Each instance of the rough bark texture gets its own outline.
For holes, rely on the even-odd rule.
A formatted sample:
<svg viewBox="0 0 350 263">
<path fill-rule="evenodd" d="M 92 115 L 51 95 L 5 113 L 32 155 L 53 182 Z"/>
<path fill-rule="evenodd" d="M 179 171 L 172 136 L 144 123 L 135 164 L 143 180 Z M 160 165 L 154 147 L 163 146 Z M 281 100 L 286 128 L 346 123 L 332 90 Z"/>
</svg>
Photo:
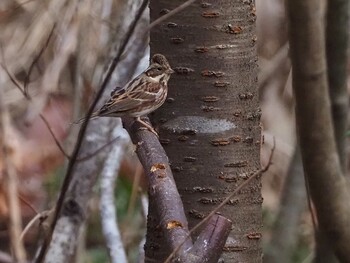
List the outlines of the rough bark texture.
<svg viewBox="0 0 350 263">
<path fill-rule="evenodd" d="M 286 2 L 290 22 L 289 26 L 290 36 L 291 55 L 293 70 L 293 87 L 296 99 L 296 118 L 304 169 L 308 179 L 311 196 L 316 208 L 319 225 L 329 241 L 328 243 L 334 250 L 336 255 L 341 262 L 350 262 L 350 252 L 348 244 L 350 243 L 350 230 L 348 226 L 350 218 L 349 194 L 346 180 L 343 176 L 336 145 L 331 114 L 331 105 L 328 93 L 324 25 L 323 21 L 324 15 L 321 6 L 322 2 L 315 0 L 306 1 L 298 0 L 291 0 Z"/>
<path fill-rule="evenodd" d="M 255 5 L 249 1 L 227 1 L 217 1 L 197 2 L 152 30 L 150 39 L 151 53 L 161 53 L 165 55 L 176 72 L 169 83 L 168 103 L 155 113 L 153 119 L 160 132 L 160 140 L 163 144 L 168 155 L 177 185 L 183 201 L 190 228 L 197 223 L 254 171 L 259 170 L 260 129 L 259 125 L 260 113 L 257 91 L 257 66 L 255 24 Z M 232 220 L 234 225 L 224 248 L 223 259 L 227 262 L 261 262 L 261 207 L 260 180 L 256 179 L 250 186 L 246 188 L 222 209 L 221 213 Z M 148 239 L 146 243 L 146 258 L 161 261 L 164 244 L 161 236 L 153 234 L 149 231 L 156 226 L 157 222 L 148 222 Z M 163 0 L 150 2 L 151 21 L 184 2 L 180 1 Z"/>
</svg>

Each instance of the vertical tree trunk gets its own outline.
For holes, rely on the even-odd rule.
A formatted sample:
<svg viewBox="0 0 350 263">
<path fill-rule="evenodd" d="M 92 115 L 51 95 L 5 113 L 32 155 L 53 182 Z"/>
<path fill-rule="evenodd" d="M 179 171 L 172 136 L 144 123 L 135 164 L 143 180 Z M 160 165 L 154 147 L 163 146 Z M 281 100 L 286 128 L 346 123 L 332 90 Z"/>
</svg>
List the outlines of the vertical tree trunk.
<svg viewBox="0 0 350 263">
<path fill-rule="evenodd" d="M 195 225 L 251 174 L 259 168 L 260 132 L 259 122 L 261 113 L 258 105 L 257 82 L 257 64 L 255 22 L 255 8 L 254 1 L 216 1 L 212 0 L 205 2 L 197 2 L 151 31 L 151 53 L 161 53 L 165 55 L 176 72 L 169 83 L 169 93 L 167 102 L 153 116 L 154 125 L 159 128 L 161 140 L 169 157 L 177 184 L 184 203 L 185 210 L 188 216 L 190 228 Z M 262 201 L 260 177 L 245 188 L 222 209 L 221 213 L 232 220 L 234 226 L 225 246 L 223 258 L 226 262 L 261 262 L 261 205 Z M 156 230 L 158 222 L 150 209 L 146 247 L 146 258 L 160 262 L 168 252 L 160 234 Z M 161 0 L 150 2 L 151 21 L 184 2 L 177 0 Z"/>
</svg>

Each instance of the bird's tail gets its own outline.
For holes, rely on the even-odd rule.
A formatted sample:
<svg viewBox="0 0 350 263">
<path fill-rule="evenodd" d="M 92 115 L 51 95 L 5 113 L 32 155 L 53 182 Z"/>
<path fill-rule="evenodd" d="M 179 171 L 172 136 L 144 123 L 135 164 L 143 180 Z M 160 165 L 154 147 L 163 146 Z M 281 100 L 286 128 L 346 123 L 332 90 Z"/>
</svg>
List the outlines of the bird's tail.
<svg viewBox="0 0 350 263">
<path fill-rule="evenodd" d="M 81 118 L 73 122 L 72 124 L 81 124 L 85 122 L 88 118 L 89 117 L 85 117 Z M 94 112 L 90 117 L 90 120 L 95 119 L 99 117 L 98 112 Z"/>
</svg>

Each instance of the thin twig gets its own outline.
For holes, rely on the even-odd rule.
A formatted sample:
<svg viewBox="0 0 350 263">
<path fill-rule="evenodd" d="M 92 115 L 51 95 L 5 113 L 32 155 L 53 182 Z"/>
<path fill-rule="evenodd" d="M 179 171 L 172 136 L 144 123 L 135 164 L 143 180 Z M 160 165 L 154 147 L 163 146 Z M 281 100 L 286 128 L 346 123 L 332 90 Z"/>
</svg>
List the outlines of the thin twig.
<svg viewBox="0 0 350 263">
<path fill-rule="evenodd" d="M 42 113 L 40 113 L 39 116 L 44 123 L 48 129 L 48 130 L 55 142 L 55 143 L 58 147 L 64 156 L 68 159 L 70 159 L 70 156 L 66 153 L 61 144 L 58 140 L 53 131 L 49 123 Z"/>
<path fill-rule="evenodd" d="M 79 158 L 75 161 L 80 162 L 85 161 L 93 157 L 103 150 L 104 149 L 109 146 L 110 146 L 120 138 L 120 136 L 118 136 L 116 137 L 110 141 L 103 145 L 99 148 L 93 152 L 88 154 L 85 156 L 81 158 Z"/>
<path fill-rule="evenodd" d="M 319 229 L 317 221 L 317 217 L 313 208 L 312 197 L 311 199 L 310 188 L 308 178 L 304 173 L 305 185 L 306 192 L 307 198 L 307 202 L 311 217 L 311 219 L 314 231 L 315 233 L 320 230 Z"/>
<path fill-rule="evenodd" d="M 25 88 L 21 86 L 21 85 L 16 79 L 9 71 L 6 65 L 6 64 L 1 63 L 2 68 L 4 69 L 11 81 L 20 91 L 23 95 L 28 101 L 32 102 L 32 99 L 30 95 L 26 92 Z M 70 157 L 65 151 L 63 147 L 55 135 L 49 123 L 42 113 L 39 114 L 39 115 L 48 129 L 55 142 L 57 146 L 65 157 L 69 159 L 70 159 Z"/>
<path fill-rule="evenodd" d="M 39 221 L 39 226 L 43 226 L 43 223 L 44 221 L 49 219 L 50 218 L 50 214 L 52 214 L 52 209 L 48 210 L 46 210 L 36 214 L 30 221 L 26 226 L 22 232 L 20 236 L 20 240 L 22 240 L 23 239 L 25 235 L 38 219 Z"/>
<path fill-rule="evenodd" d="M 25 199 L 22 195 L 21 197 L 21 194 L 18 193 L 18 197 L 20 200 L 21 201 L 25 204 L 36 214 L 38 214 L 38 212 L 36 208 L 26 200 Z"/>
<path fill-rule="evenodd" d="M 147 32 L 148 32 L 154 27 L 162 22 L 167 19 L 178 13 L 196 1 L 197 0 L 189 0 L 187 1 L 181 5 L 172 10 L 168 13 L 162 16 L 151 23 L 148 27 L 146 31 Z"/>
<path fill-rule="evenodd" d="M 34 224 L 37 220 L 39 220 L 42 215 L 39 213 L 35 215 L 35 217 L 30 220 L 30 221 L 25 227 L 20 236 L 20 240 L 24 240 L 23 239 L 25 235 L 28 231 Z"/>
<path fill-rule="evenodd" d="M 26 94 L 20 84 L 12 75 L 9 71 L 5 63 L 0 63 L 3 69 L 4 69 L 11 81 L 20 91 L 28 100 L 30 97 L 28 98 Z M 3 50 L 1 48 L 1 53 L 3 58 L 4 58 L 3 54 Z"/>
<path fill-rule="evenodd" d="M 56 26 L 56 24 L 54 24 L 45 43 L 45 44 L 41 49 L 38 54 L 34 59 L 30 66 L 27 74 L 26 75 L 24 82 L 24 87 L 23 89 L 25 94 L 28 94 L 28 85 L 32 71 L 34 67 L 37 63 L 44 52 L 48 46 L 49 43 L 53 35 L 54 30 Z"/>
<path fill-rule="evenodd" d="M 281 69 L 287 60 L 288 60 L 289 46 L 288 41 L 287 43 L 280 47 L 279 49 L 273 57 L 264 66 L 264 70 L 262 70 L 259 74 L 259 89 L 263 89 L 266 85 L 270 79 L 276 76 L 276 72 Z"/>
<path fill-rule="evenodd" d="M 241 184 L 229 195 L 211 212 L 200 222 L 190 230 L 188 234 L 187 239 L 191 237 L 191 233 L 192 234 L 201 227 L 214 215 L 228 202 L 233 198 L 232 197 L 236 195 L 239 191 L 245 187 L 255 178 L 260 175 L 261 175 L 267 171 L 272 163 L 272 159 L 275 149 L 276 145 L 274 139 L 273 145 L 269 158 L 268 163 L 258 171 L 256 172 L 245 181 Z M 182 242 L 168 257 L 164 263 L 169 263 L 181 247 L 186 240 L 186 239 L 182 241 Z"/>
</svg>

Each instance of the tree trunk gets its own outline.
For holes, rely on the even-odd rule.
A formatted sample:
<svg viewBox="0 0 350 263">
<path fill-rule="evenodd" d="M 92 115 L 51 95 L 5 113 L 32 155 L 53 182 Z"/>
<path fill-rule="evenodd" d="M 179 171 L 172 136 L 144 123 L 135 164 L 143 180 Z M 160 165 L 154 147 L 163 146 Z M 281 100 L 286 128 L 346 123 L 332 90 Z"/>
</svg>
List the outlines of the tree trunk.
<svg viewBox="0 0 350 263">
<path fill-rule="evenodd" d="M 182 197 L 191 228 L 213 209 L 231 192 L 254 172 L 260 168 L 259 158 L 261 133 L 259 122 L 261 113 L 258 105 L 256 37 L 255 32 L 255 6 L 253 1 L 227 1 L 217 1 L 197 2 L 158 26 L 151 33 L 151 53 L 161 53 L 165 55 L 176 72 L 170 79 L 168 101 L 153 116 L 153 122 L 159 130 L 160 138 L 168 155 L 179 191 Z M 260 177 L 245 188 L 222 209 L 221 213 L 232 220 L 234 225 L 225 246 L 222 258 L 227 262 L 261 262 L 261 205 L 262 201 Z M 160 262 L 169 254 L 160 233 L 156 231 L 158 222 L 152 212 L 152 204 L 157 200 L 150 200 L 150 210 L 146 246 L 146 258 L 150 261 Z M 150 2 L 151 20 L 154 20 L 184 2 L 177 0 L 162 0 Z"/>
<path fill-rule="evenodd" d="M 289 21 L 290 51 L 293 70 L 293 87 L 296 103 L 296 119 L 298 130 L 298 134 L 305 174 L 306 174 L 311 196 L 317 212 L 317 218 L 321 232 L 321 246 L 327 246 L 322 235 L 326 237 L 329 245 L 334 251 L 340 262 L 350 262 L 350 250 L 348 245 L 350 241 L 350 231 L 349 227 L 350 213 L 350 207 L 349 203 L 350 195 L 347 185 L 347 180 L 343 175 L 335 138 L 327 78 L 327 69 L 325 36 L 323 19 L 324 15 L 322 2 L 314 0 L 310 1 L 286 1 Z"/>
</svg>

